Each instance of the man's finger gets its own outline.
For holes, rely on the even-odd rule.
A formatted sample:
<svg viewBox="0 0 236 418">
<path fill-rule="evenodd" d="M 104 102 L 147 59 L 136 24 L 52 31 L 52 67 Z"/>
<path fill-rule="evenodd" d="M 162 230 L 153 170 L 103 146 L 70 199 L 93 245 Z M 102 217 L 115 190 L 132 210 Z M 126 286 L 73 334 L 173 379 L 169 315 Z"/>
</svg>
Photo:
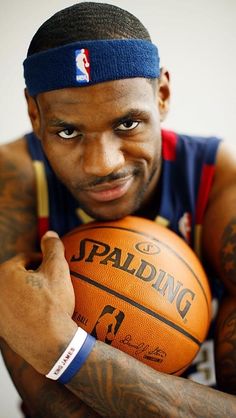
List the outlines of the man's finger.
<svg viewBox="0 0 236 418">
<path fill-rule="evenodd" d="M 41 243 L 41 248 L 43 255 L 44 260 L 48 260 L 46 259 L 60 256 L 58 257 L 64 256 L 64 246 L 57 233 L 53 231 L 47 231 L 42 238 Z"/>
<path fill-rule="evenodd" d="M 64 252 L 65 254 L 64 246 L 57 233 L 53 231 L 48 231 L 43 237 L 41 241 L 41 248 L 43 256 L 43 260 L 41 265 L 40 270 L 46 270 L 50 269 L 51 273 L 55 270 L 55 273 L 64 270 L 65 274 L 68 273 L 68 265 L 65 259 Z"/>
</svg>

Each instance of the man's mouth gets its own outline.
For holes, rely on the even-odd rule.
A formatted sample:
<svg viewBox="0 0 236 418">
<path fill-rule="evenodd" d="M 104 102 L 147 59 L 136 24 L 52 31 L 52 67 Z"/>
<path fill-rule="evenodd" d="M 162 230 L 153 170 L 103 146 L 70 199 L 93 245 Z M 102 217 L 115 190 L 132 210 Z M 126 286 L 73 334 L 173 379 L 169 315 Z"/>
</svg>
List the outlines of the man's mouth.
<svg viewBox="0 0 236 418">
<path fill-rule="evenodd" d="M 128 190 L 133 182 L 134 178 L 133 176 L 130 176 L 125 178 L 101 184 L 90 189 L 85 190 L 86 195 L 94 200 L 98 202 L 107 202 L 118 199 L 125 195 Z"/>
</svg>

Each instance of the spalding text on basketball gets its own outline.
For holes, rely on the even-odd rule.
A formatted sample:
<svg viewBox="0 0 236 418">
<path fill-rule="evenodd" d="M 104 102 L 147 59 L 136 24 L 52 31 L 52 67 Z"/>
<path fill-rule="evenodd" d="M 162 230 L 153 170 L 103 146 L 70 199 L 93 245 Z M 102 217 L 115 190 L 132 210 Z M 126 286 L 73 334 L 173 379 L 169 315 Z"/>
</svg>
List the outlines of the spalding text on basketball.
<svg viewBox="0 0 236 418">
<path fill-rule="evenodd" d="M 85 238 L 80 241 L 78 254 L 74 254 L 71 258 L 70 262 L 78 262 L 82 260 L 88 263 L 98 262 L 100 264 L 107 265 L 109 262 L 114 268 L 122 270 L 131 275 L 133 275 L 139 279 L 146 282 L 150 282 L 153 288 L 170 303 L 174 303 L 178 313 L 182 319 L 185 319 L 195 297 L 195 293 L 191 289 L 183 287 L 183 284 L 178 280 L 176 281 L 174 277 L 166 271 L 155 266 L 146 260 L 145 259 L 137 260 L 137 257 L 133 254 L 117 247 L 112 248 L 106 243 L 99 241 Z"/>
</svg>

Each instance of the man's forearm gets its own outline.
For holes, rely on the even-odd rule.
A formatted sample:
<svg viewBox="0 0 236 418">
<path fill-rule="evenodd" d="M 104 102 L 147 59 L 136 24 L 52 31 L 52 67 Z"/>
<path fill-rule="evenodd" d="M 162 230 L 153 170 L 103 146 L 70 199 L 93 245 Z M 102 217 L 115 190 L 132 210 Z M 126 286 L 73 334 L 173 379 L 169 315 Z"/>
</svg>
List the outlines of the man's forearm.
<svg viewBox="0 0 236 418">
<path fill-rule="evenodd" d="M 236 418 L 236 398 L 232 396 L 182 378 L 157 372 L 118 350 L 114 352 L 112 348 L 97 341 L 93 350 L 79 372 L 71 381 L 68 388 L 85 402 L 104 416 L 127 418 L 133 417 L 138 418 L 178 418 Z"/>
<path fill-rule="evenodd" d="M 20 395 L 29 411 L 30 417 L 35 418 L 98 418 L 99 415 L 65 387 L 59 384 L 49 380 L 35 371 L 31 366 L 13 352 L 6 344 L 1 341 L 3 356 L 8 368 L 9 372 Z"/>
</svg>

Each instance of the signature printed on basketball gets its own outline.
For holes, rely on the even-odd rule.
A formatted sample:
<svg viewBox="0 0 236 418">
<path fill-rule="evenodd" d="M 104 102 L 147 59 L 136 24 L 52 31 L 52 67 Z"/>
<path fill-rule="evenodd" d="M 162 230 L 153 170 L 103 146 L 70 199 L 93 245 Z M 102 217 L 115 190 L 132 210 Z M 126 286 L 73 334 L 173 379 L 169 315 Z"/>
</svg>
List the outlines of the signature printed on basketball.
<svg viewBox="0 0 236 418">
<path fill-rule="evenodd" d="M 160 347 L 155 347 L 155 348 L 151 350 L 149 344 L 145 344 L 144 342 L 138 343 L 133 342 L 132 337 L 129 333 L 119 342 L 121 343 L 135 349 L 135 350 L 134 354 L 137 355 L 143 353 L 145 353 L 143 357 L 152 361 L 160 362 L 161 363 L 166 356 L 166 352 L 159 348 Z"/>
<path fill-rule="evenodd" d="M 136 344 L 132 342 L 132 336 L 128 334 L 124 339 L 120 340 L 120 343 L 124 344 L 122 345 L 127 345 L 135 349 L 135 354 L 139 354 L 146 351 L 149 347 L 149 345 L 142 342 L 143 343 Z"/>
</svg>

